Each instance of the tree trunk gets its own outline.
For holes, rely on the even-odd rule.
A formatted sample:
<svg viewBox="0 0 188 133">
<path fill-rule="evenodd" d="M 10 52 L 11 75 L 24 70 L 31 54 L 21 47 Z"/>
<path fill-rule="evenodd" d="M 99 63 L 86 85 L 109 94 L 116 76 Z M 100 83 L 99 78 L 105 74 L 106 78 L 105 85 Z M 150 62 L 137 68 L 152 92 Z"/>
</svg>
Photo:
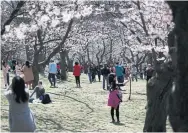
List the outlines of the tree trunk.
<svg viewBox="0 0 188 133">
<path fill-rule="evenodd" d="M 168 1 L 169 6 L 172 10 L 173 18 L 174 23 L 175 21 L 175 34 L 177 38 L 177 73 L 176 84 L 173 89 L 170 96 L 169 103 L 169 119 L 173 129 L 173 131 L 178 132 L 188 132 L 188 72 L 187 74 L 188 68 L 188 36 L 188 8 L 188 2 L 180 1 Z"/>
<path fill-rule="evenodd" d="M 37 54 L 35 54 L 34 57 L 32 69 L 33 69 L 34 80 L 33 83 L 33 89 L 37 84 L 38 86 L 39 76 L 39 70 L 38 59 L 39 55 Z"/>
<path fill-rule="evenodd" d="M 44 75 L 45 68 L 46 64 L 43 64 L 39 65 L 39 72 Z M 45 58 L 45 53 L 42 51 L 43 52 L 39 53 L 39 62 L 40 62 L 44 61 L 46 57 Z"/>
<path fill-rule="evenodd" d="M 68 51 L 66 55 L 67 63 L 67 64 L 69 72 L 73 72 L 73 59 L 70 59 L 68 53 Z"/>
<path fill-rule="evenodd" d="M 166 130 L 166 121 L 168 112 L 167 111 L 167 104 L 168 98 L 172 84 L 173 80 L 172 76 L 172 72 L 170 68 L 169 70 L 169 64 L 167 63 L 159 63 L 159 61 L 156 67 L 157 68 L 156 72 L 157 72 L 155 76 L 150 79 L 147 85 L 147 109 L 145 123 L 144 128 L 144 132 L 165 132 Z"/>
<path fill-rule="evenodd" d="M 67 66 L 66 63 L 66 50 L 62 50 L 60 53 L 60 60 L 61 66 L 60 64 L 61 70 L 61 80 L 67 80 L 67 76 L 66 67 Z"/>
<path fill-rule="evenodd" d="M 29 51 L 29 46 L 27 45 L 25 45 L 26 55 L 27 60 L 30 61 L 32 60 L 32 55 L 30 49 Z"/>
</svg>

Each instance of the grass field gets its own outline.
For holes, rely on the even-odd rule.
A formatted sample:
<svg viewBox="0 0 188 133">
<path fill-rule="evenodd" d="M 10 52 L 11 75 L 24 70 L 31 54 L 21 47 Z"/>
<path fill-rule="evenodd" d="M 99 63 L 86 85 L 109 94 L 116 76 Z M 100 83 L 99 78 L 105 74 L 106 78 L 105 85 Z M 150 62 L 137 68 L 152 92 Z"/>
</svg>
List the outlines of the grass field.
<svg viewBox="0 0 188 133">
<path fill-rule="evenodd" d="M 128 100 L 129 92 L 129 83 L 124 87 L 122 88 L 127 90 L 123 92 L 123 101 L 120 106 L 120 118 L 121 124 L 118 125 L 111 123 L 110 109 L 107 105 L 108 91 L 104 91 L 102 88 L 102 82 L 97 82 L 90 85 L 88 81 L 87 76 L 83 74 L 81 77 L 81 84 L 82 88 L 76 88 L 74 78 L 70 72 L 68 81 L 64 82 L 58 83 L 58 88 L 49 88 L 50 84 L 48 83 L 47 78 L 42 78 L 47 93 L 50 94 L 53 103 L 45 105 L 41 104 L 30 104 L 30 107 L 34 113 L 37 127 L 37 131 L 44 132 L 68 132 L 130 132 L 138 132 L 143 130 L 145 115 L 146 96 L 145 81 L 141 80 L 137 82 L 132 82 L 132 93 L 131 100 Z M 8 103 L 3 94 L 4 90 L 5 89 L 1 89 L 1 132 L 9 131 L 8 116 Z M 168 125 L 166 130 L 171 131 L 169 125 Z"/>
</svg>

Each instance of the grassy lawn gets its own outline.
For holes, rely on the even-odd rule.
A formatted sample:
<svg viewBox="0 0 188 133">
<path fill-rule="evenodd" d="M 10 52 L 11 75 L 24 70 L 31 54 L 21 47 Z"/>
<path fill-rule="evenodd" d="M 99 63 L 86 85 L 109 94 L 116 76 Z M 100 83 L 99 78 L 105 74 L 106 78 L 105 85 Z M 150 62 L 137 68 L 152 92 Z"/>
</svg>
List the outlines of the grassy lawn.
<svg viewBox="0 0 188 133">
<path fill-rule="evenodd" d="M 132 82 L 132 93 L 131 100 L 128 100 L 129 92 L 129 83 L 124 87 L 122 88 L 127 90 L 123 92 L 123 101 L 120 106 L 120 117 L 121 125 L 116 125 L 111 123 L 110 109 L 107 105 L 108 91 L 104 91 L 102 88 L 102 82 L 97 82 L 90 85 L 86 75 L 82 74 L 81 77 L 81 84 L 82 88 L 76 88 L 76 87 L 74 78 L 70 72 L 68 81 L 64 82 L 58 83 L 58 88 L 49 88 L 50 85 L 46 77 L 41 77 L 47 93 L 50 94 L 53 103 L 45 105 L 41 104 L 30 104 L 30 107 L 34 113 L 37 127 L 37 131 L 46 132 L 48 131 L 53 132 L 61 132 L 65 131 L 76 132 L 115 132 L 126 132 L 131 131 L 137 132 L 143 130 L 145 115 L 146 96 L 145 81 L 140 80 L 137 82 Z M 9 131 L 8 116 L 8 103 L 3 94 L 4 90 L 5 89 L 1 89 L 1 132 Z M 170 130 L 169 126 L 167 126 L 169 132 Z M 3 87 L 3 83 L 1 82 L 1 83 Z"/>
</svg>

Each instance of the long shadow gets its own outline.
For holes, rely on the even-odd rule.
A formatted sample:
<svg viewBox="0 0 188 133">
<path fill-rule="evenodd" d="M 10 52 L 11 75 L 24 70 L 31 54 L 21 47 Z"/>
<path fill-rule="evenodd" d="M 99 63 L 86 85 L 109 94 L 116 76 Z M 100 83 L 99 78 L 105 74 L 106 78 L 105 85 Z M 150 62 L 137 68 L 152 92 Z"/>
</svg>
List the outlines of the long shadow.
<svg viewBox="0 0 188 133">
<path fill-rule="evenodd" d="M 60 130 L 63 130 L 73 132 L 81 132 L 79 131 L 68 129 L 67 129 L 61 126 L 62 125 L 58 123 L 60 122 L 56 122 L 55 120 L 47 118 L 39 117 L 37 117 L 37 120 L 41 121 L 45 123 L 46 126 L 47 124 L 47 122 L 51 121 L 49 122 L 54 123 L 52 124 L 57 126 L 58 127 L 54 129 Z M 42 129 L 37 129 L 40 130 Z"/>
<path fill-rule="evenodd" d="M 131 93 L 131 95 L 147 95 L 143 93 L 135 92 L 137 93 Z M 123 94 L 129 94 L 129 92 L 123 92 Z"/>
<path fill-rule="evenodd" d="M 88 108 L 91 110 L 91 111 L 86 114 L 89 114 L 91 113 L 94 112 L 94 109 L 90 107 L 87 103 L 80 101 L 72 97 L 64 95 L 66 97 L 76 101 L 83 104 Z"/>
<path fill-rule="evenodd" d="M 50 93 L 52 92 L 48 93 L 50 92 L 47 93 L 57 95 L 59 96 L 63 96 L 71 99 L 78 102 L 83 104 L 92 111 L 88 112 L 90 113 L 86 113 L 89 114 L 91 113 L 94 112 L 94 109 L 92 108 L 86 103 L 82 101 L 77 100 L 77 99 L 63 94 L 59 93 L 60 94 L 54 93 Z"/>
</svg>

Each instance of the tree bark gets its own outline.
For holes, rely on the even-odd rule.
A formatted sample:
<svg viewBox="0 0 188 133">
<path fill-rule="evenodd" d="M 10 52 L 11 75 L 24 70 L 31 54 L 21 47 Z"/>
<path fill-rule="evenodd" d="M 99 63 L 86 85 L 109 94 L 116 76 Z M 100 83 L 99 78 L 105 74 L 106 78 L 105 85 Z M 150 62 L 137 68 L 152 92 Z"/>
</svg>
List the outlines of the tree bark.
<svg viewBox="0 0 188 133">
<path fill-rule="evenodd" d="M 40 65 L 44 65 L 44 66 L 48 64 L 49 63 L 51 58 L 57 54 L 60 50 L 60 49 L 64 47 L 65 46 L 63 46 L 71 30 L 72 25 L 73 23 L 73 19 L 71 19 L 68 25 L 68 27 L 64 36 L 62 40 L 59 45 L 55 48 L 54 48 L 52 53 L 50 53 L 50 54 L 45 61 L 41 62 L 40 61 Z"/>
<path fill-rule="evenodd" d="M 62 50 L 60 53 L 60 58 L 61 62 L 60 60 L 61 66 L 60 64 L 61 70 L 61 80 L 67 80 L 67 76 L 66 67 L 67 66 L 66 61 L 66 50 Z"/>
<path fill-rule="evenodd" d="M 161 66 L 156 75 L 151 79 L 150 79 L 148 84 L 147 85 L 147 109 L 145 123 L 144 128 L 144 132 L 165 132 L 166 130 L 166 121 L 168 112 L 167 111 L 167 103 L 170 90 L 171 89 L 173 80 L 171 75 L 172 75 L 171 71 L 168 71 L 168 64 L 158 64 L 161 65 Z"/>
<path fill-rule="evenodd" d="M 5 26 L 9 25 L 11 23 L 18 13 L 23 5 L 24 5 L 26 1 L 19 1 L 15 10 L 13 10 L 9 18 L 3 25 L 1 28 L 1 35 L 3 35 L 5 31 Z"/>
<path fill-rule="evenodd" d="M 188 28 L 188 2 L 184 1 L 169 1 L 167 2 L 172 10 L 173 16 L 173 20 L 175 23 L 175 34 L 177 38 L 177 73 L 176 84 L 173 89 L 170 96 L 169 103 L 169 119 L 174 132 L 188 132 L 188 83 L 188 55 Z"/>
<path fill-rule="evenodd" d="M 67 63 L 67 64 L 69 72 L 73 72 L 73 59 L 70 59 L 68 53 L 68 51 L 66 55 Z"/>
</svg>

